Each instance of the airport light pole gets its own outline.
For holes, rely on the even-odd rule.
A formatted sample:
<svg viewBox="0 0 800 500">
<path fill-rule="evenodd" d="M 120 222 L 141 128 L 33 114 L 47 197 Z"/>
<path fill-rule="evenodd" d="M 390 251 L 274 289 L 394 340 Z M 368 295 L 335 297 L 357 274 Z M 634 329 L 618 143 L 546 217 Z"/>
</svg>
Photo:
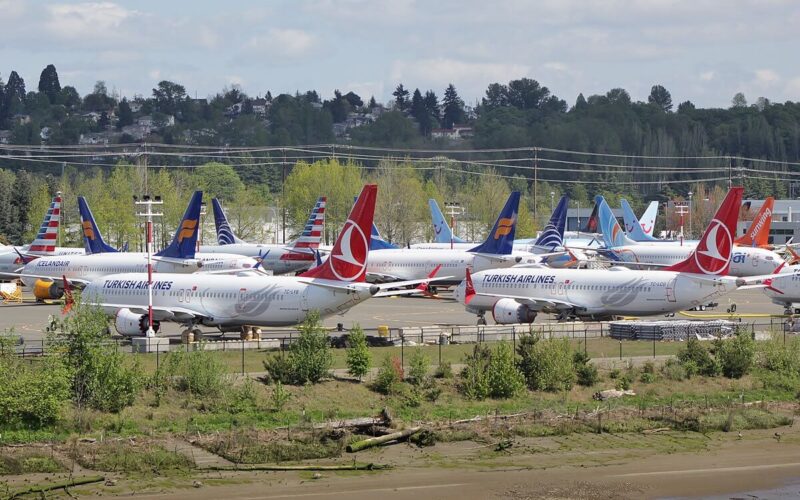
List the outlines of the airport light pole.
<svg viewBox="0 0 800 500">
<path fill-rule="evenodd" d="M 552 191 L 550 192 L 551 200 L 551 205 L 550 212 L 552 213 L 554 209 L 554 198 L 555 194 L 554 191 Z"/>
<path fill-rule="evenodd" d="M 153 212 L 153 205 L 164 205 L 160 196 L 155 196 L 152 200 L 150 195 L 144 194 L 140 200 L 134 195 L 134 203 L 139 206 L 144 207 L 145 212 L 138 212 L 137 216 L 146 217 L 146 238 L 147 260 L 148 286 L 148 328 L 146 332 L 147 337 L 155 337 L 153 314 L 153 291 L 152 268 L 153 234 L 153 217 L 160 217 L 164 214 Z"/>
<path fill-rule="evenodd" d="M 454 216 L 463 214 L 463 209 L 459 202 L 445 202 L 445 208 L 447 211 L 447 213 L 450 217 L 451 234 L 450 245 L 453 250 L 454 243 L 453 239 L 455 235 L 456 229 L 456 220 Z"/>
<path fill-rule="evenodd" d="M 693 236 L 692 227 L 692 215 L 693 203 L 692 205 L 693 192 L 689 190 L 688 194 L 689 200 L 688 212 L 689 222 L 689 233 L 688 233 L 690 237 Z"/>
</svg>

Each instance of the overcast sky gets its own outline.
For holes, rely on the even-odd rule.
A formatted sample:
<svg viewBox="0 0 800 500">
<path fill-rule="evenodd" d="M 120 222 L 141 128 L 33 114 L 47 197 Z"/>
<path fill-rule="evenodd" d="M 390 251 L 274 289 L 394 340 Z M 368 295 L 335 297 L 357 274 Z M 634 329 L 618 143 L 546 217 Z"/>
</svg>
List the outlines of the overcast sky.
<svg viewBox="0 0 800 500">
<path fill-rule="evenodd" d="M 398 81 L 411 88 L 434 89 L 441 98 L 445 85 L 452 81 L 469 104 L 482 96 L 488 83 L 526 77 L 534 78 L 571 105 L 580 91 L 587 96 L 619 86 L 628 90 L 634 100 L 645 100 L 653 83 L 663 84 L 677 103 L 689 99 L 700 107 L 728 107 L 732 96 L 741 90 L 750 102 L 763 95 L 773 101 L 800 100 L 800 2 L 793 0 L 585 0 L 435 0 L 396 0 L 180 1 L 52 2 L 0 0 L 0 75 L 5 81 L 12 69 L 21 74 L 30 90 L 35 89 L 41 71 L 49 62 L 56 65 L 62 85 L 74 85 L 82 95 L 89 92 L 97 79 L 124 95 L 147 94 L 163 78 L 183 84 L 190 94 L 204 97 L 236 83 L 250 96 L 317 89 L 327 99 L 336 88 L 387 101 Z"/>
</svg>

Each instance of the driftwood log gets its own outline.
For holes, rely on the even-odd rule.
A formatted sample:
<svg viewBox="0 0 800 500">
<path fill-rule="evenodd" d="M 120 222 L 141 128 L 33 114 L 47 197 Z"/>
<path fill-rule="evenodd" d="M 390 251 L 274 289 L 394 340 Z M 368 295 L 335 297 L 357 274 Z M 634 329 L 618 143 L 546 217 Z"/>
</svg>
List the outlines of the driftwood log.
<svg viewBox="0 0 800 500">
<path fill-rule="evenodd" d="M 401 431 L 352 443 L 345 448 L 347 452 L 352 453 L 379 445 L 385 443 L 406 438 L 420 431 L 423 427 L 413 427 L 402 431 Z"/>
<path fill-rule="evenodd" d="M 332 465 L 259 465 L 227 467 L 206 467 L 202 470 L 221 471 L 338 471 L 371 470 L 384 470 L 392 467 L 389 465 L 371 463 L 361 464 L 352 463 L 354 464 Z"/>
<path fill-rule="evenodd" d="M 89 476 L 91 477 L 79 478 L 47 485 L 33 486 L 27 489 L 18 491 L 12 494 L 9 498 L 12 499 L 19 498 L 26 495 L 29 495 L 39 493 L 44 499 L 44 493 L 59 489 L 66 489 L 71 487 L 101 482 L 105 480 L 105 476 Z"/>
</svg>

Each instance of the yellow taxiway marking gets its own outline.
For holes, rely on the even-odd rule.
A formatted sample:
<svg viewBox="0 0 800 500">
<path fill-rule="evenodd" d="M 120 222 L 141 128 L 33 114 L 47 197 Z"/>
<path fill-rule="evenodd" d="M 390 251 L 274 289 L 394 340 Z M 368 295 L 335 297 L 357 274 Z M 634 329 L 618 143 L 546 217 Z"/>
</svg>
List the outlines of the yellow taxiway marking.
<svg viewBox="0 0 800 500">
<path fill-rule="evenodd" d="M 790 316 L 780 314 L 760 313 L 736 313 L 732 314 L 728 313 L 712 313 L 700 314 L 683 311 L 678 314 L 686 317 L 702 319 L 723 318 L 727 319 L 746 318 L 785 318 Z"/>
</svg>

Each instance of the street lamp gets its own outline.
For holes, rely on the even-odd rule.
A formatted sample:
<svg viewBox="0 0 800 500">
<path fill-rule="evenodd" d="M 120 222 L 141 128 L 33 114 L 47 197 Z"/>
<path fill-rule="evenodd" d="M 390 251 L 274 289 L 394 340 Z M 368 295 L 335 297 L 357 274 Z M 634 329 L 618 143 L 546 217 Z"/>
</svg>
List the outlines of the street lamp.
<svg viewBox="0 0 800 500">
<path fill-rule="evenodd" d="M 553 212 L 554 208 L 554 200 L 555 192 L 553 191 L 550 192 L 551 200 L 551 213 Z"/>
<path fill-rule="evenodd" d="M 133 197 L 135 205 L 144 206 L 145 212 L 138 212 L 137 216 L 146 217 L 146 237 L 147 259 L 148 287 L 148 329 L 146 333 L 147 337 L 155 337 L 153 314 L 153 292 L 152 269 L 153 233 L 153 217 L 159 217 L 164 215 L 161 213 L 153 213 L 153 205 L 164 205 L 160 196 L 156 196 L 152 200 L 150 195 L 145 194 L 140 201 L 137 196 Z"/>
<path fill-rule="evenodd" d="M 689 200 L 688 214 L 689 220 L 689 232 L 690 238 L 692 235 L 692 209 L 693 207 L 692 202 L 693 192 L 689 190 L 688 194 Z"/>
<path fill-rule="evenodd" d="M 581 230 L 580 207 L 580 200 L 575 200 L 577 208 L 577 230 L 578 234 Z"/>
</svg>

